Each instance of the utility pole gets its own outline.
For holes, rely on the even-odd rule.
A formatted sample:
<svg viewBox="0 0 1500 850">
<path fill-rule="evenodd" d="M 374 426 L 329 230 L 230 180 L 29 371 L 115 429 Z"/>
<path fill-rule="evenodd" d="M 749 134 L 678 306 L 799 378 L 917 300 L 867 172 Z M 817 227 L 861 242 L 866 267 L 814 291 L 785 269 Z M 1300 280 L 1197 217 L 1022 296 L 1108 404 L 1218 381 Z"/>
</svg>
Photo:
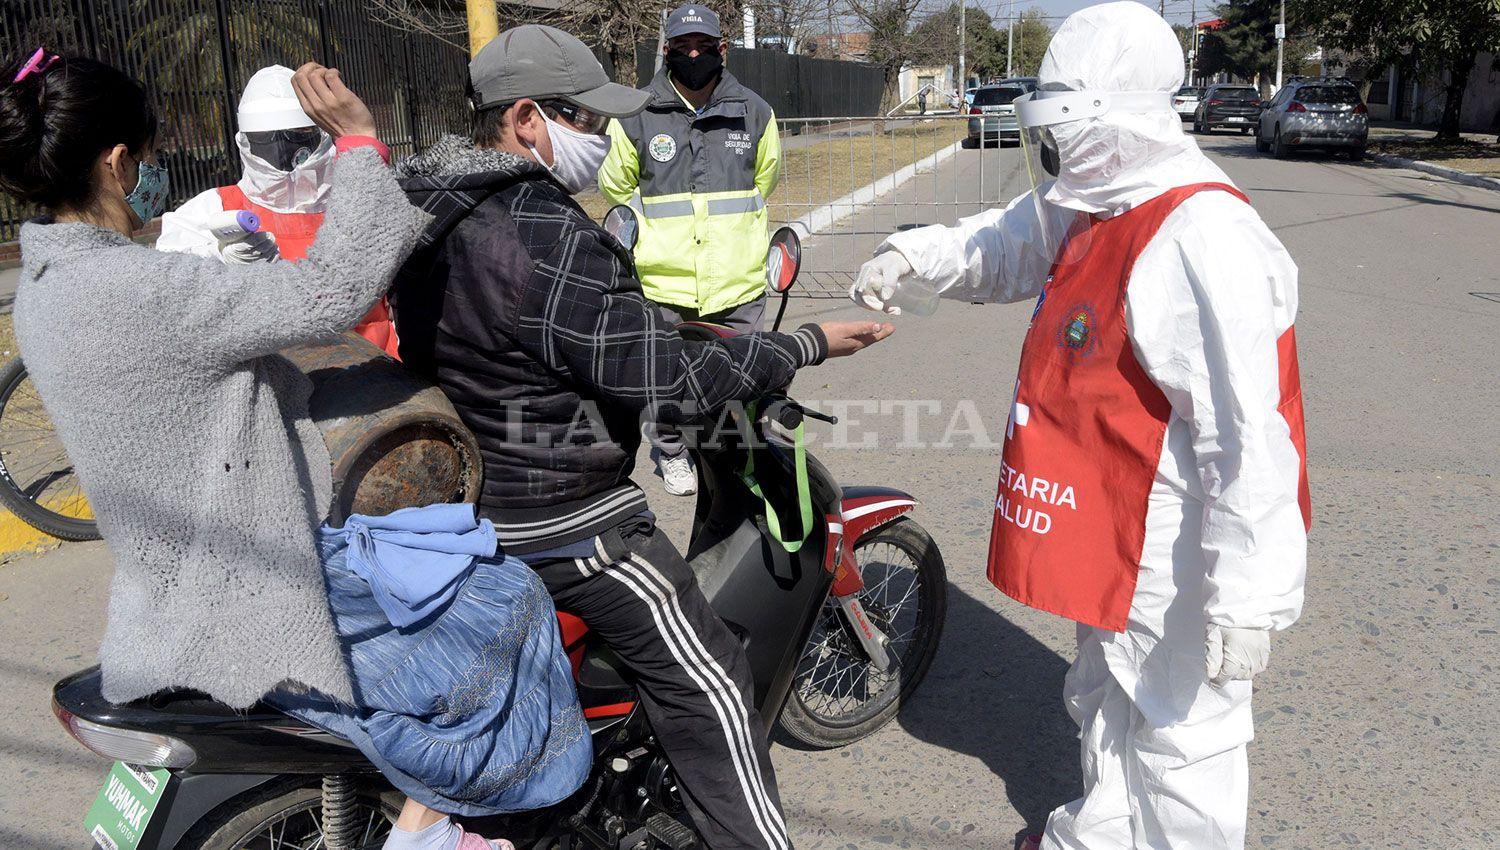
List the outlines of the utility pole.
<svg viewBox="0 0 1500 850">
<path fill-rule="evenodd" d="M 496 0 L 466 0 L 466 9 L 469 38 L 469 49 L 472 58 L 482 47 L 498 35 L 498 17 Z"/>
<path fill-rule="evenodd" d="M 1196 59 L 1198 35 L 1198 29 L 1196 21 L 1196 0 L 1193 0 L 1191 7 L 1191 26 L 1188 55 L 1188 86 L 1194 85 L 1194 81 L 1196 66 Z"/>
<path fill-rule="evenodd" d="M 1020 17 L 1020 25 L 1017 29 L 1016 44 L 1016 50 L 1018 57 L 1024 57 L 1024 24 L 1025 20 L 1023 11 Z M 1024 66 L 1020 70 L 1025 71 Z"/>
<path fill-rule="evenodd" d="M 1283 81 L 1284 42 L 1286 37 L 1285 16 L 1285 0 L 1281 0 L 1280 7 L 1280 21 L 1276 27 L 1277 53 L 1276 89 L 1278 90 L 1282 87 Z"/>
<path fill-rule="evenodd" d="M 1013 10 L 1013 2 L 1008 2 L 1007 7 L 1007 52 L 1006 77 L 1014 77 L 1013 58 L 1014 25 Z"/>
<path fill-rule="evenodd" d="M 958 62 L 958 77 L 957 86 L 961 94 L 966 85 L 966 78 L 965 74 L 966 68 L 965 43 L 966 31 L 966 0 L 960 0 L 959 5 L 958 30 L 959 47 Z"/>
<path fill-rule="evenodd" d="M 659 11 L 658 20 L 658 34 L 654 60 L 653 74 L 660 71 L 664 62 L 666 38 L 665 33 L 668 11 L 664 7 Z"/>
</svg>

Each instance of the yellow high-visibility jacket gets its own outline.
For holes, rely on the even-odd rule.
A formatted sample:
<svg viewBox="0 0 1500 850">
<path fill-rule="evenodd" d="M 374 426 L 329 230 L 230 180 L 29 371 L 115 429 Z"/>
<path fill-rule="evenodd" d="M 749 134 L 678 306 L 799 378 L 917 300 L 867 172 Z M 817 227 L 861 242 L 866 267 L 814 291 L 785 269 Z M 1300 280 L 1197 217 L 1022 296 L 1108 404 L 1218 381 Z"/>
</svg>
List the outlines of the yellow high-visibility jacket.
<svg viewBox="0 0 1500 850">
<path fill-rule="evenodd" d="M 724 311 L 753 300 L 765 292 L 765 262 L 768 244 L 766 199 L 778 183 L 782 152 L 775 117 L 768 104 L 724 71 L 705 109 L 698 113 L 679 95 L 663 68 L 648 86 L 652 97 L 643 113 L 610 122 L 611 149 L 599 174 L 600 191 L 613 202 L 631 204 L 640 215 L 640 234 L 633 256 L 646 297 L 655 302 L 692 309 L 701 315 Z"/>
</svg>

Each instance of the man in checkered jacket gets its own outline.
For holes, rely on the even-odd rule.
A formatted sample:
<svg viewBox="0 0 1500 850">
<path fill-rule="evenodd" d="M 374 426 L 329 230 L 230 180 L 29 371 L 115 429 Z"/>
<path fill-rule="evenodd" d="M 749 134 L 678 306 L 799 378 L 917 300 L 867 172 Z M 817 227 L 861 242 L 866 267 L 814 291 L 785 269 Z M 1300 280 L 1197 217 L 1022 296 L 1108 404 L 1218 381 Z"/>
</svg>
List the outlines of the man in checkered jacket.
<svg viewBox="0 0 1500 850">
<path fill-rule="evenodd" d="M 481 51 L 469 68 L 475 116 L 472 138 L 451 137 L 399 166 L 410 198 L 435 217 L 392 291 L 404 363 L 436 380 L 479 441 L 485 464 L 480 514 L 492 520 L 505 550 L 532 565 L 562 609 L 582 617 L 634 673 L 647 715 L 679 776 L 685 804 L 712 848 L 789 848 L 762 722 L 754 707 L 750 672 L 740 644 L 709 606 L 687 562 L 655 525 L 643 492 L 630 481 L 643 420 L 692 426 L 729 402 L 754 400 L 790 382 L 797 369 L 859 350 L 891 333 L 891 326 L 867 322 L 810 323 L 792 333 L 755 333 L 712 342 L 686 342 L 644 297 L 628 250 L 591 220 L 569 195 L 594 179 L 606 145 L 604 116 L 625 116 L 644 107 L 646 95 L 612 84 L 582 42 L 550 27 L 528 26 L 504 32 Z"/>
</svg>

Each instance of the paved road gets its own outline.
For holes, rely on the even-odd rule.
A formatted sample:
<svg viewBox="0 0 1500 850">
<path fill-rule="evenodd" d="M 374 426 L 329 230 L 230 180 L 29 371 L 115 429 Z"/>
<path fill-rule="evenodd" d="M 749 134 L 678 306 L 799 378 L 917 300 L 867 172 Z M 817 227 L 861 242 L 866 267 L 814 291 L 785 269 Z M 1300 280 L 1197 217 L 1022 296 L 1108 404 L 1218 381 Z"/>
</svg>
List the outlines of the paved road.
<svg viewBox="0 0 1500 850">
<path fill-rule="evenodd" d="M 1434 181 L 1415 173 L 1316 159 L 1281 162 L 1252 156 L 1249 141 L 1224 136 L 1206 143 L 1288 246 L 1302 269 L 1301 341 L 1316 516 L 1305 617 L 1276 642 L 1271 669 L 1258 684 L 1250 847 L 1479 848 L 1500 846 L 1500 701 L 1495 660 L 1500 606 L 1500 543 L 1495 534 L 1500 468 L 1500 359 L 1494 344 L 1500 301 L 1469 294 L 1500 292 L 1494 235 L 1500 232 L 1500 194 Z M 880 348 L 801 377 L 794 390 L 802 399 L 844 409 L 843 443 L 877 442 L 878 448 L 827 447 L 838 430 L 820 425 L 816 453 L 843 481 L 903 485 L 924 500 L 918 516 L 942 546 L 952 581 L 947 632 L 929 679 L 896 723 L 859 745 L 821 754 L 780 747 L 775 753 L 789 820 L 801 848 L 897 847 L 999 850 L 1077 791 L 1076 741 L 1058 698 L 1073 639 L 1069 623 L 1013 604 L 987 585 L 981 570 L 998 451 L 975 432 L 998 439 L 1029 307 L 946 305 L 934 319 L 900 319 L 898 335 Z M 0 766 L 0 848 L 23 850 L 83 848 L 76 826 L 103 770 L 65 737 L 45 710 L 46 687 L 59 675 L 87 663 L 100 632 L 107 567 L 105 552 L 95 543 L 0 567 L 0 717 Z M 975 193 L 980 156 L 989 175 L 1013 173 L 1015 151 L 961 151 L 936 179 Z M 809 239 L 809 257 L 826 268 L 848 268 L 873 235 Z M 656 507 L 679 540 L 687 526 L 688 500 L 669 500 L 649 481 Z M 853 317 L 857 312 L 831 301 L 799 301 L 792 318 Z M 937 413 L 917 415 L 917 438 L 903 438 L 904 402 L 936 401 Z M 876 230 L 875 222 L 855 220 L 849 231 Z"/>
</svg>

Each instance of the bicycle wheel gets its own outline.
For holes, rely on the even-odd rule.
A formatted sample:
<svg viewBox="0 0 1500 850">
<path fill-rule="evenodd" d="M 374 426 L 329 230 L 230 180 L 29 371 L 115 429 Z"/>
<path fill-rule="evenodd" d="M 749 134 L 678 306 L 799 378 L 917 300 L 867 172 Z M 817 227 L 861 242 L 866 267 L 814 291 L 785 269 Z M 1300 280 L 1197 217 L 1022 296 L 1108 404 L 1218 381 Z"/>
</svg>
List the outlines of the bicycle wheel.
<svg viewBox="0 0 1500 850">
<path fill-rule="evenodd" d="M 20 358 L 14 358 L 0 370 L 0 502 L 22 520 L 36 529 L 65 540 L 75 541 L 99 539 L 98 527 L 73 469 Z"/>
</svg>

